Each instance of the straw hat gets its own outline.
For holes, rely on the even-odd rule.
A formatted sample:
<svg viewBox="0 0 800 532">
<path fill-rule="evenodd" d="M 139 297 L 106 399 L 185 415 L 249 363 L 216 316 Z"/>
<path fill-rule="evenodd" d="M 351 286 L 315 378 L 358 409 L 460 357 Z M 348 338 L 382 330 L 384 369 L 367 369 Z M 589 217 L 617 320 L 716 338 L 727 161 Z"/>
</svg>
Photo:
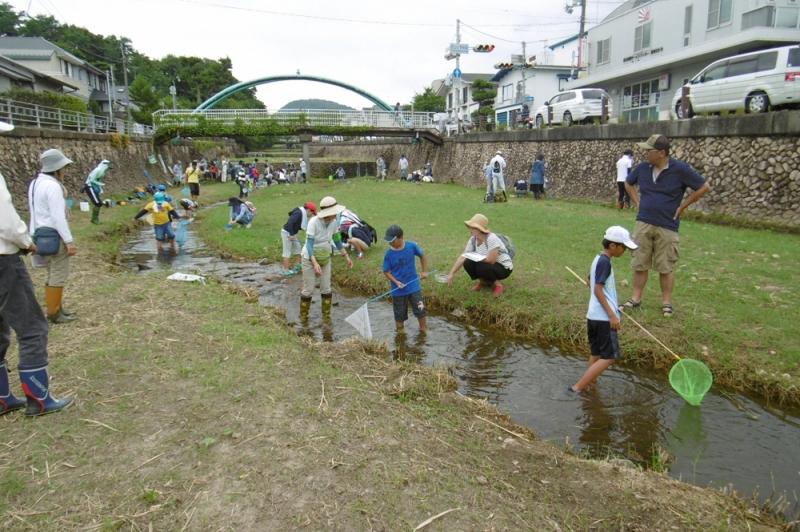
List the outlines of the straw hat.
<svg viewBox="0 0 800 532">
<path fill-rule="evenodd" d="M 48 149 L 39 156 L 42 163 L 41 173 L 48 173 L 57 171 L 73 162 L 73 161 L 66 157 L 63 153 L 56 149 Z"/>
<path fill-rule="evenodd" d="M 464 222 L 466 226 L 471 228 L 475 228 L 479 230 L 484 233 L 489 233 L 488 225 L 488 221 L 487 217 L 481 214 L 476 214 L 469 220 Z"/>
<path fill-rule="evenodd" d="M 329 196 L 322 199 L 320 203 L 320 209 L 317 213 L 317 217 L 324 218 L 337 215 L 338 214 L 345 210 L 346 207 L 338 204 L 335 198 Z"/>
</svg>

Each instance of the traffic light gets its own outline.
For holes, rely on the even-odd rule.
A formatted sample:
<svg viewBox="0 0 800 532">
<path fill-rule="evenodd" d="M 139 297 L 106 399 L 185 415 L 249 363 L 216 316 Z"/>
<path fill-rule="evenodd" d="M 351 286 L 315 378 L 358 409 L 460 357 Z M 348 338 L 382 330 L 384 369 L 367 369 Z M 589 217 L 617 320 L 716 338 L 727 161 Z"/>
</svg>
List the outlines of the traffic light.
<svg viewBox="0 0 800 532">
<path fill-rule="evenodd" d="M 494 68 L 499 70 L 506 69 L 512 69 L 514 65 L 510 62 L 499 62 L 494 65 Z"/>
<path fill-rule="evenodd" d="M 495 47 L 495 45 L 485 44 L 481 44 L 483 45 L 477 45 L 473 47 L 473 51 L 477 53 L 487 53 L 492 52 Z"/>
</svg>

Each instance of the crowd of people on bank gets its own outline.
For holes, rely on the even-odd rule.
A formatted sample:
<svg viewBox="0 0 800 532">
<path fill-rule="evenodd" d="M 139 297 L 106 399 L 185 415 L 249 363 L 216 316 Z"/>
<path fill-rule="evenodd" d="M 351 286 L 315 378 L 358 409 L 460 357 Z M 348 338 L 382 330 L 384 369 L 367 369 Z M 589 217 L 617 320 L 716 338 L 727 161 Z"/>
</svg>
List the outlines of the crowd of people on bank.
<svg viewBox="0 0 800 532">
<path fill-rule="evenodd" d="M 70 211 L 64 180 L 72 161 L 57 149 L 49 149 L 40 154 L 41 170 L 28 186 L 30 221 L 26 226 L 14 208 L 4 178 L 0 175 L 0 294 L 0 415 L 23 408 L 32 416 L 63 410 L 73 399 L 57 400 L 50 395 L 48 381 L 48 323 L 63 324 L 76 320 L 74 311 L 64 308 L 63 295 L 77 248 L 69 228 Z M 673 317 L 672 295 L 675 266 L 678 260 L 680 214 L 709 191 L 711 185 L 689 165 L 671 157 L 669 139 L 657 134 L 636 145 L 643 151 L 645 161 L 633 166 L 631 149 L 617 162 L 618 208 L 639 207 L 633 237 L 623 226 L 610 226 L 603 235 L 602 250 L 593 260 L 586 283 L 591 292 L 586 324 L 592 353 L 586 374 L 568 390 L 578 393 L 595 382 L 598 376 L 621 356 L 617 335 L 622 311 L 639 308 L 650 270 L 658 272 L 662 298 L 662 313 L 665 318 Z M 341 255 L 349 269 L 353 267 L 349 248 L 361 259 L 377 240 L 377 233 L 370 225 L 329 195 L 316 204 L 309 201 L 293 209 L 281 231 L 284 275 L 302 274 L 301 317 L 308 315 L 313 294 L 319 284 L 323 316 L 330 315 L 332 304 L 331 267 L 335 254 Z M 445 280 L 450 286 L 460 268 L 475 282 L 472 292 L 488 288 L 498 298 L 507 288 L 501 283 L 513 274 L 515 249 L 509 238 L 491 231 L 488 218 L 480 212 L 464 222 L 470 234 L 463 252 L 456 258 Z M 382 238 L 388 245 L 381 268 L 391 286 L 396 329 L 403 329 L 410 306 L 421 330 L 427 330 L 426 308 L 419 281 L 429 276 L 426 255 L 417 243 L 406 239 L 402 227 L 392 224 Z M 223 159 L 221 165 L 194 160 L 185 171 L 175 165 L 182 173 L 180 182 L 188 187 L 191 197 L 179 200 L 187 219 L 197 209 L 202 179 L 207 167 L 212 175 L 244 171 L 250 180 L 259 183 L 258 161 L 234 164 Z M 178 220 L 177 205 L 162 185 L 134 219 L 151 216 L 159 249 L 163 243 L 176 244 L 171 222 Z M 620 257 L 627 250 L 632 250 L 633 288 L 631 299 L 619 304 L 611 259 Z M 114 165 L 104 158 L 87 177 L 83 189 L 93 206 L 92 223 L 99 223 L 99 208 L 104 185 L 102 179 Z M 483 169 L 488 195 L 505 195 L 505 159 L 499 150 Z M 10 330 L 15 330 L 19 344 L 19 374 L 25 398 L 20 400 L 11 391 L 5 357 L 11 341 Z M 258 211 L 253 204 L 241 197 L 230 197 L 230 226 L 249 227 Z M 32 253 L 34 266 L 46 268 L 44 311 L 38 301 L 21 255 Z M 541 199 L 546 181 L 543 155 L 537 155 L 532 165 L 530 183 L 534 197 Z M 304 161 L 292 170 L 294 179 L 306 179 Z M 378 177 L 385 180 L 387 169 L 383 156 L 377 160 Z M 408 178 L 408 161 L 403 155 L 398 166 L 402 177 Z M 0 131 L 9 131 L 13 126 L 0 122 Z M 265 174 L 269 177 L 273 167 L 266 162 Z M 305 242 L 299 241 L 299 232 L 305 231 Z M 421 272 L 415 268 L 419 259 Z"/>
</svg>

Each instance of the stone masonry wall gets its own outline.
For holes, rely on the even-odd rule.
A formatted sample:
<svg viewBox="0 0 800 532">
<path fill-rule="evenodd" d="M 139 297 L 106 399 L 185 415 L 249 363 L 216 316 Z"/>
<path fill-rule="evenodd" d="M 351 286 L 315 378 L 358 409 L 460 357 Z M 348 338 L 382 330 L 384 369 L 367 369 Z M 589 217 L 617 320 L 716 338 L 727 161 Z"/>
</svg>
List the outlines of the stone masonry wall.
<svg viewBox="0 0 800 532">
<path fill-rule="evenodd" d="M 104 193 L 128 193 L 138 186 L 149 183 L 141 170 L 146 169 L 156 183 L 164 182 L 164 173 L 159 162 L 152 166 L 148 161 L 148 155 L 160 153 L 169 169 L 175 160 L 189 161 L 193 158 L 220 156 L 218 152 L 201 154 L 191 146 L 174 146 L 168 143 L 160 147 L 155 152 L 150 139 L 142 138 L 131 138 L 128 147 L 116 148 L 110 144 L 110 135 L 47 130 L 21 127 L 0 135 L 0 170 L 5 178 L 16 208 L 21 217 L 27 220 L 28 212 L 26 192 L 28 182 L 39 173 L 41 166 L 38 156 L 47 149 L 57 148 L 74 161 L 70 166 L 64 183 L 68 192 L 68 197 L 76 201 L 87 201 L 86 195 L 78 192 L 89 173 L 104 158 L 114 162 L 114 169 L 107 172 L 103 181 L 107 184 Z"/>
<path fill-rule="evenodd" d="M 616 163 L 624 149 L 633 149 L 636 163 L 643 161 L 643 152 L 634 146 L 656 132 L 663 134 L 671 139 L 671 156 L 689 163 L 711 183 L 711 191 L 689 209 L 696 212 L 714 213 L 789 226 L 800 226 L 800 112 L 786 112 L 761 115 L 704 118 L 686 121 L 579 127 L 469 135 L 447 140 L 443 146 L 437 147 L 429 143 L 413 144 L 408 140 L 392 140 L 385 142 L 326 144 L 323 149 L 326 155 L 373 161 L 382 153 L 390 164 L 391 177 L 399 177 L 397 161 L 402 152 L 409 158 L 412 171 L 431 161 L 437 182 L 454 182 L 475 188 L 483 188 L 482 168 L 497 150 L 502 150 L 508 163 L 506 182 L 510 189 L 518 178 L 528 181 L 533 160 L 540 152 L 544 157 L 549 193 L 557 197 L 611 203 L 616 201 Z"/>
</svg>

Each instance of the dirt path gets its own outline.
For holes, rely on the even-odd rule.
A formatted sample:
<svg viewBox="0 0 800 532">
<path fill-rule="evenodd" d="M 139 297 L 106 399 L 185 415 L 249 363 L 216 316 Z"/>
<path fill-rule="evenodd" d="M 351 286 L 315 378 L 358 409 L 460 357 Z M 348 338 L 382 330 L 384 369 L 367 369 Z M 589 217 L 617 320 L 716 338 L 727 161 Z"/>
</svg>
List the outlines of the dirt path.
<svg viewBox="0 0 800 532">
<path fill-rule="evenodd" d="M 781 530 L 768 519 L 735 498 L 612 462 L 585 461 L 537 440 L 486 405 L 453 394 L 455 382 L 446 371 L 393 362 L 381 346 L 356 342 L 335 345 L 312 343 L 295 337 L 275 310 L 260 308 L 244 290 L 214 282 L 204 285 L 166 281 L 161 274 L 142 276 L 118 272 L 92 255 L 98 244 L 83 244 L 67 292 L 67 303 L 80 312 L 78 321 L 51 330 L 51 368 L 54 396 L 76 395 L 76 405 L 64 412 L 36 420 L 13 414 L 0 418 L 0 525 L 3 530 L 348 530 L 410 531 L 433 518 L 422 530 Z M 14 350 L 8 357 L 14 369 L 18 361 Z M 37 288 L 43 285 L 40 272 L 34 272 Z M 11 385 L 20 392 L 14 371 Z"/>
</svg>

